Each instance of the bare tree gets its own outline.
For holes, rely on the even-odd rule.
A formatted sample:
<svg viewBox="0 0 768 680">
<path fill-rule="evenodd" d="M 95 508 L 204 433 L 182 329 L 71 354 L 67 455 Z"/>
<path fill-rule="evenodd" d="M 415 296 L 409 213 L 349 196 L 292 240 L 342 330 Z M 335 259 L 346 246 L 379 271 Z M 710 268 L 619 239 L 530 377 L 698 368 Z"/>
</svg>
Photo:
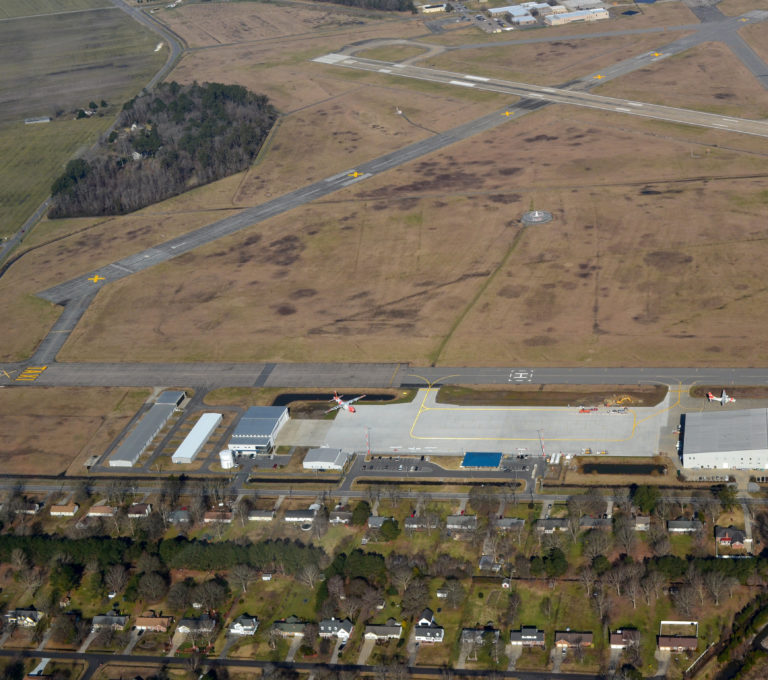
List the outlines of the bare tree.
<svg viewBox="0 0 768 680">
<path fill-rule="evenodd" d="M 629 577 L 626 581 L 625 586 L 625 591 L 633 606 L 635 610 L 637 603 L 637 599 L 641 593 L 640 580 L 639 574 L 637 570 L 632 570 L 629 575 Z"/>
<path fill-rule="evenodd" d="M 414 577 L 413 569 L 410 566 L 405 565 L 399 566 L 390 572 L 390 579 L 393 585 L 397 588 L 399 592 L 404 592 L 413 579 Z"/>
<path fill-rule="evenodd" d="M 257 579 L 258 573 L 254 568 L 247 564 L 240 564 L 233 566 L 229 573 L 230 579 L 236 583 L 239 586 L 243 593 L 247 592 L 248 586 Z"/>
<path fill-rule="evenodd" d="M 344 581 L 342 577 L 338 575 L 333 575 L 328 579 L 327 588 L 330 595 L 337 601 L 343 600 L 345 596 L 344 589 Z"/>
<path fill-rule="evenodd" d="M 595 586 L 592 601 L 600 620 L 603 621 L 610 605 L 610 599 L 607 592 L 607 589 L 600 580 Z"/>
<path fill-rule="evenodd" d="M 700 607 L 705 604 L 707 590 L 702 573 L 693 565 L 690 565 L 686 574 L 685 582 L 692 590 L 699 602 Z"/>
<path fill-rule="evenodd" d="M 626 579 L 626 574 L 625 570 L 621 564 L 618 564 L 606 572 L 603 577 L 608 584 L 615 588 L 618 596 L 621 596 L 622 592 L 622 588 Z"/>
<path fill-rule="evenodd" d="M 123 565 L 119 564 L 110 567 L 105 574 L 104 580 L 107 587 L 111 592 L 120 593 L 126 585 L 128 580 L 128 575 L 127 571 Z"/>
<path fill-rule="evenodd" d="M 168 591 L 168 587 L 164 578 L 159 574 L 155 572 L 143 574 L 139 580 L 137 592 L 141 598 L 149 602 L 157 602 L 164 598 Z"/>
<path fill-rule="evenodd" d="M 714 600 L 715 606 L 719 606 L 721 600 L 729 588 L 729 577 L 715 569 L 704 574 L 703 579 L 706 588 Z"/>
<path fill-rule="evenodd" d="M 30 563 L 26 553 L 21 548 L 14 548 L 11 553 L 10 562 L 13 569 L 17 574 L 30 568 Z"/>
<path fill-rule="evenodd" d="M 652 599 L 657 599 L 665 582 L 664 577 L 659 572 L 652 570 L 647 572 L 640 582 L 640 586 L 647 604 L 650 606 Z"/>
<path fill-rule="evenodd" d="M 684 584 L 673 593 L 671 598 L 675 607 L 683 616 L 687 617 L 691 616 L 695 605 L 696 597 L 694 590 L 690 585 Z"/>
<path fill-rule="evenodd" d="M 460 606 L 464 601 L 466 596 L 466 592 L 460 581 L 456 579 L 451 579 L 446 582 L 445 588 L 446 590 L 446 605 L 454 609 Z"/>
<path fill-rule="evenodd" d="M 610 547 L 610 539 L 605 531 L 593 529 L 586 533 L 583 538 L 583 552 L 584 556 L 591 561 L 599 555 L 605 555 L 608 551 Z"/>
<path fill-rule="evenodd" d="M 234 507 L 234 517 L 240 521 L 242 527 L 245 527 L 250 513 L 253 508 L 252 502 L 248 497 L 244 496 L 238 500 L 238 501 Z"/>
<path fill-rule="evenodd" d="M 587 598 L 590 598 L 597 579 L 597 576 L 593 569 L 589 566 L 585 566 L 581 571 L 579 575 L 579 579 L 585 590 Z"/>
<path fill-rule="evenodd" d="M 297 577 L 300 582 L 306 585 L 311 589 L 314 589 L 316 585 L 319 581 L 322 573 L 319 567 L 316 563 L 308 563 L 302 567 Z"/>
</svg>

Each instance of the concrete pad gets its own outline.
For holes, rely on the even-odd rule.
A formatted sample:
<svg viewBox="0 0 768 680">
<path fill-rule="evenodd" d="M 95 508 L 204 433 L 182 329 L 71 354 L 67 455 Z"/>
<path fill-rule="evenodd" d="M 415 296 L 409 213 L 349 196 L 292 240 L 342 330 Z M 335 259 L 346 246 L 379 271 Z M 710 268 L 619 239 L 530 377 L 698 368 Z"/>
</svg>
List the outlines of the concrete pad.
<svg viewBox="0 0 768 680">
<path fill-rule="evenodd" d="M 517 662 L 522 655 L 523 649 L 522 645 L 517 645 L 507 644 L 505 648 L 505 652 L 509 660 L 508 671 L 514 671 L 516 666 Z"/>
<path fill-rule="evenodd" d="M 286 425 L 280 433 L 279 443 L 294 445 L 322 445 L 352 451 L 364 451 L 368 435 L 371 450 L 381 454 L 396 452 L 435 455 L 460 455 L 468 451 L 500 451 L 507 454 L 526 452 L 540 454 L 543 447 L 546 453 L 580 454 L 588 447 L 594 452 L 605 451 L 610 455 L 647 456 L 657 453 L 661 429 L 666 427 L 670 396 L 656 407 L 630 408 L 624 412 L 614 408 L 601 407 L 596 412 L 580 413 L 578 407 L 467 407 L 435 403 L 436 390 L 421 389 L 412 403 L 387 405 L 358 405 L 356 413 L 340 412 L 334 421 L 291 421 L 291 429 Z"/>
</svg>

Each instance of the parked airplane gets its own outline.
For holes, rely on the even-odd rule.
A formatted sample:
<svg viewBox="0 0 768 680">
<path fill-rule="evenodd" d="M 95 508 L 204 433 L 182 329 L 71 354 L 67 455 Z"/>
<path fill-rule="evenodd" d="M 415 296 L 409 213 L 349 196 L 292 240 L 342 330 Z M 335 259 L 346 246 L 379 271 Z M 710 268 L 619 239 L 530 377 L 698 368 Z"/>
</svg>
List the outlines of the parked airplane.
<svg viewBox="0 0 768 680">
<path fill-rule="evenodd" d="M 734 403 L 736 399 L 726 394 L 726 389 L 723 389 L 720 397 L 716 397 L 712 392 L 708 392 L 707 395 L 709 402 L 718 401 L 723 406 L 729 403 Z"/>
<path fill-rule="evenodd" d="M 334 391 L 334 397 L 330 400 L 336 402 L 336 406 L 333 407 L 325 412 L 326 414 L 340 409 L 345 410 L 351 413 L 355 413 L 356 409 L 351 405 L 363 398 L 367 395 L 361 395 L 349 400 L 343 400 L 343 395 L 338 395 L 336 391 Z"/>
</svg>

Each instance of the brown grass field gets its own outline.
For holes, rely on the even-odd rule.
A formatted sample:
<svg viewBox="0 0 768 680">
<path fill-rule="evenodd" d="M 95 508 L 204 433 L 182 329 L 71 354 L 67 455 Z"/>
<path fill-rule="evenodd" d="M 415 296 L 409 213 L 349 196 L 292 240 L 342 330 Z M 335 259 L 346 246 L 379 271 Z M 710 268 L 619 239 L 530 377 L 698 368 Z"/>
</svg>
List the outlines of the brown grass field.
<svg viewBox="0 0 768 680">
<path fill-rule="evenodd" d="M 753 338 L 762 336 L 766 290 L 760 253 L 766 238 L 765 162 L 768 140 L 564 106 L 552 106 L 371 179 L 143 273 L 104 287 L 59 356 L 64 360 L 396 360 L 445 364 L 756 365 L 768 363 L 768 350 Z M 424 35 L 421 19 L 349 12 L 339 8 L 240 4 L 193 5 L 157 13 L 191 43 L 207 47 L 188 53 L 173 76 L 180 81 L 224 79 L 267 93 L 284 114 L 259 163 L 248 171 L 126 217 L 45 223 L 29 244 L 37 246 L 0 280 L 0 313 L 13 320 L 3 335 L 4 359 L 29 353 L 57 311 L 30 298 L 35 291 L 228 214 L 231 209 L 255 204 L 505 106 L 509 98 L 312 63 L 309 58 L 360 40 Z M 602 87 L 640 100 L 660 91 L 673 104 L 729 111 L 737 101 L 740 115 L 761 116 L 768 102 L 732 56 L 715 45 L 703 47 Z M 611 37 L 550 46 L 522 45 L 445 55 L 481 72 L 480 58 L 518 73 L 521 80 L 552 77 L 557 82 L 651 48 L 651 37 L 639 36 L 620 44 Z M 691 12 L 678 4 L 642 8 L 645 23 L 693 23 Z M 556 220 L 541 228 L 521 228 L 519 215 L 532 206 L 553 211 Z M 618 29 L 632 16 L 601 24 L 599 31 Z M 400 105 L 415 126 L 394 112 Z"/>
<path fill-rule="evenodd" d="M 765 61 L 768 57 L 768 24 L 762 23 L 747 25 L 739 30 L 740 35 L 759 56 Z"/>
<path fill-rule="evenodd" d="M 768 93 L 765 89 L 756 87 L 754 77 L 730 51 L 727 47 L 719 43 L 705 43 L 685 52 L 655 63 L 628 76 L 595 88 L 595 92 L 606 95 L 747 118 L 763 119 L 768 117 Z"/>
<path fill-rule="evenodd" d="M 452 50 L 419 62 L 424 66 L 515 81 L 547 85 L 557 85 L 586 74 L 592 73 L 612 64 L 655 49 L 662 43 L 670 42 L 688 33 L 682 32 L 664 32 L 663 39 L 657 34 L 636 36 L 630 41 L 621 36 L 603 38 L 599 40 L 566 40 L 548 43 L 501 46 L 480 46 L 476 49 Z"/>
<path fill-rule="evenodd" d="M 84 462 L 92 455 L 100 455 L 128 422 L 149 395 L 148 390 L 113 388 L 35 388 L 21 389 L 8 388 L 0 390 L 0 462 L 6 474 L 84 474 Z"/>
</svg>

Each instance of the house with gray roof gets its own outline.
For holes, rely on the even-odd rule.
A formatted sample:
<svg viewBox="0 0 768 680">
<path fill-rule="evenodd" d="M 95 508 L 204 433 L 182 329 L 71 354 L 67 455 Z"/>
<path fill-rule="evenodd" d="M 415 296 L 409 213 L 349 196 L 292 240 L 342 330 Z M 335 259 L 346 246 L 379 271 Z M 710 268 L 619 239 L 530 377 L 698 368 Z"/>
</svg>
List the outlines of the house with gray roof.
<svg viewBox="0 0 768 680">
<path fill-rule="evenodd" d="M 521 529 L 525 526 L 525 519 L 510 517 L 512 518 L 503 517 L 492 520 L 492 524 L 498 531 L 505 531 Z"/>
<path fill-rule="evenodd" d="M 383 625 L 370 624 L 365 627 L 364 637 L 367 639 L 381 640 L 394 639 L 399 639 L 402 634 L 402 626 L 395 618 L 391 618 Z"/>
<path fill-rule="evenodd" d="M 94 616 L 92 620 L 91 632 L 95 632 L 103 630 L 111 630 L 115 631 L 122 630 L 126 627 L 129 619 L 128 615 L 118 615 L 115 611 L 111 611 L 106 614 Z"/>
<path fill-rule="evenodd" d="M 303 637 L 305 628 L 307 623 L 294 615 L 292 615 L 282 621 L 275 621 L 273 624 L 273 629 L 280 635 L 284 637 Z"/>
<path fill-rule="evenodd" d="M 29 628 L 35 627 L 39 621 L 43 618 L 43 613 L 37 610 L 33 607 L 28 608 L 19 608 L 8 611 L 4 616 L 6 623 L 15 625 L 20 627 Z"/>
<path fill-rule="evenodd" d="M 234 620 L 228 629 L 228 633 L 232 635 L 245 636 L 254 635 L 258 629 L 259 621 L 257 617 L 244 614 L 242 614 Z"/>
<path fill-rule="evenodd" d="M 176 630 L 177 633 L 184 634 L 198 634 L 211 633 L 215 630 L 216 622 L 214 619 L 205 614 L 198 618 L 182 618 L 178 623 Z"/>
<path fill-rule="evenodd" d="M 320 637 L 325 638 L 335 637 L 344 641 L 348 640 L 355 625 L 348 619 L 340 620 L 333 617 L 320 621 L 318 626 L 319 630 L 318 633 Z"/>
<path fill-rule="evenodd" d="M 702 522 L 698 520 L 688 520 L 683 518 L 679 518 L 676 520 L 671 520 L 667 521 L 667 529 L 669 533 L 695 533 L 702 530 L 703 526 Z"/>
<path fill-rule="evenodd" d="M 568 520 L 564 518 L 545 518 L 541 519 L 538 519 L 535 524 L 535 530 L 539 533 L 551 534 L 557 532 L 555 531 L 562 532 L 568 531 Z"/>
<path fill-rule="evenodd" d="M 511 631 L 510 636 L 510 644 L 525 647 L 545 647 L 545 631 L 537 629 L 536 626 L 521 626 L 520 631 Z"/>
<path fill-rule="evenodd" d="M 413 629 L 415 642 L 436 643 L 442 643 L 444 638 L 444 629 L 435 622 L 433 613 L 431 609 L 427 608 L 421 614 Z"/>
<path fill-rule="evenodd" d="M 469 532 L 477 530 L 478 523 L 477 516 L 473 515 L 451 515 L 446 518 L 446 528 L 451 531 L 458 532 Z"/>
</svg>

